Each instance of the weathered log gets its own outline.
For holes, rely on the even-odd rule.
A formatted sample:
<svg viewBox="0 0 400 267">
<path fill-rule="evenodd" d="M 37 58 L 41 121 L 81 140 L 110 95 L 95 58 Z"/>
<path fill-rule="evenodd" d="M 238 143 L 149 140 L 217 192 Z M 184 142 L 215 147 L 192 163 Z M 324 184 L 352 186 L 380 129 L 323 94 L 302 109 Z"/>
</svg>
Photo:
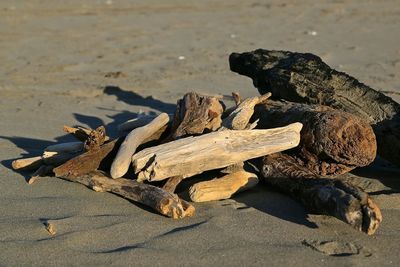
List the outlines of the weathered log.
<svg viewBox="0 0 400 267">
<path fill-rule="evenodd" d="M 160 188 L 148 184 L 140 183 L 136 181 L 122 178 L 116 179 L 109 178 L 105 173 L 98 171 L 93 171 L 85 174 L 82 173 L 75 176 L 68 175 L 64 176 L 57 175 L 57 177 L 70 181 L 83 184 L 97 192 L 111 192 L 125 198 L 145 205 L 166 216 L 176 219 L 193 216 L 195 210 L 193 206 L 185 201 L 180 199 L 177 195 L 172 194 Z"/>
<path fill-rule="evenodd" d="M 282 126 L 294 122 L 300 122 L 304 125 L 301 131 L 301 140 L 298 147 L 284 153 L 295 157 L 299 165 L 306 167 L 313 172 L 321 176 L 333 176 L 347 172 L 355 168 L 368 165 L 375 159 L 376 153 L 376 144 L 374 132 L 369 124 L 357 117 L 351 114 L 325 106 L 315 105 L 310 105 L 277 101 L 269 101 L 261 105 L 256 106 L 253 119 L 259 119 L 258 124 L 259 128 L 273 128 Z"/>
<path fill-rule="evenodd" d="M 373 127 L 377 139 L 379 155 L 400 166 L 400 105 L 389 97 L 361 83 L 354 78 L 344 73 L 332 69 L 317 56 L 310 54 L 296 53 L 284 51 L 274 51 L 259 49 L 252 52 L 231 54 L 229 60 L 231 70 L 251 78 L 261 94 L 272 92 L 274 99 L 283 99 L 294 102 L 325 105 L 351 113 L 369 122 Z"/>
<path fill-rule="evenodd" d="M 222 177 L 207 181 L 197 183 L 190 187 L 189 192 L 190 197 L 192 201 L 197 202 L 202 202 L 219 200 L 226 199 L 230 198 L 234 194 L 251 188 L 258 184 L 258 179 L 257 175 L 252 173 L 243 170 L 228 174 Z"/>
<path fill-rule="evenodd" d="M 204 171 L 221 168 L 243 161 L 292 148 L 298 145 L 300 138 L 301 123 L 294 123 L 285 127 L 266 130 L 219 131 L 195 137 L 189 137 L 146 149 L 143 150 L 133 156 L 132 160 L 135 172 L 138 174 L 138 181 L 148 180 L 153 181 L 162 180 L 174 176 L 191 174 L 192 173 L 200 173 Z M 212 154 L 212 160 L 209 159 Z"/>
<path fill-rule="evenodd" d="M 113 140 L 106 143 L 101 146 L 97 149 L 90 150 L 78 156 L 73 158 L 66 162 L 64 164 L 53 169 L 53 171 L 57 177 L 77 177 L 86 174 L 99 168 L 100 164 L 106 157 L 114 148 L 116 146 L 117 140 Z"/>
<path fill-rule="evenodd" d="M 190 135 L 200 134 L 204 132 L 214 131 L 220 127 L 222 122 L 221 117 L 223 111 L 223 107 L 217 98 L 213 97 L 199 95 L 193 92 L 192 92 L 185 95 L 182 99 L 178 101 L 177 106 L 172 125 L 171 136 L 167 139 L 171 140 L 175 140 L 182 137 Z"/>
<path fill-rule="evenodd" d="M 373 200 L 360 188 L 337 179 L 332 179 L 322 178 L 308 169 L 298 164 L 296 159 L 288 155 L 281 153 L 265 156 L 259 167 L 262 175 L 268 183 L 278 188 L 301 202 L 312 212 L 320 214 L 325 214 L 333 216 L 349 224 L 358 230 L 371 235 L 377 230 L 382 220 L 382 216 L 379 208 Z"/>
<path fill-rule="evenodd" d="M 126 174 L 129 168 L 131 162 L 132 156 L 140 145 L 150 137 L 166 126 L 169 120 L 169 116 L 165 113 L 162 113 L 145 126 L 137 128 L 131 131 L 125 138 L 125 139 L 121 145 L 117 154 L 111 166 L 110 174 L 112 178 L 119 178 Z"/>
</svg>

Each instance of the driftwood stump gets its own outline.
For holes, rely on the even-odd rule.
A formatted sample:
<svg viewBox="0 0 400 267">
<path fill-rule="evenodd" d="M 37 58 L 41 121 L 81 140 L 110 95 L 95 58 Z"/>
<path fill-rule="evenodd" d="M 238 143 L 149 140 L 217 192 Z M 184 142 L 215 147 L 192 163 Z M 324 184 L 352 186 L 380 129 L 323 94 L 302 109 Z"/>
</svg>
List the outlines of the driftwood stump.
<svg viewBox="0 0 400 267">
<path fill-rule="evenodd" d="M 342 72 L 337 71 L 331 68 L 318 57 L 312 54 L 258 49 L 252 52 L 231 54 L 229 60 L 231 70 L 251 78 L 261 94 L 271 92 L 274 99 L 283 99 L 294 102 L 325 105 L 351 113 L 363 119 L 372 125 L 377 138 L 379 155 L 400 166 L 400 105 L 389 97 L 361 83 L 354 78 Z"/>
<path fill-rule="evenodd" d="M 217 98 L 213 97 L 199 95 L 193 92 L 187 94 L 180 100 L 178 100 L 177 106 L 172 125 L 171 130 L 172 133 L 169 140 L 175 140 L 184 136 L 201 134 L 204 132 L 210 132 L 218 129 L 221 125 L 221 116 L 223 112 L 223 107 Z"/>
<path fill-rule="evenodd" d="M 310 105 L 277 101 L 269 101 L 266 103 L 256 106 L 255 110 L 254 119 L 259 119 L 258 128 L 273 128 L 295 122 L 300 122 L 304 125 L 301 131 L 301 140 L 299 146 L 289 151 L 283 152 L 294 157 L 300 166 L 304 166 L 317 175 L 322 176 L 335 176 L 349 171 L 355 168 L 368 165 L 375 159 L 377 146 L 374 133 L 370 125 L 359 118 L 346 112 L 335 110 L 329 107 L 316 105 Z"/>
</svg>

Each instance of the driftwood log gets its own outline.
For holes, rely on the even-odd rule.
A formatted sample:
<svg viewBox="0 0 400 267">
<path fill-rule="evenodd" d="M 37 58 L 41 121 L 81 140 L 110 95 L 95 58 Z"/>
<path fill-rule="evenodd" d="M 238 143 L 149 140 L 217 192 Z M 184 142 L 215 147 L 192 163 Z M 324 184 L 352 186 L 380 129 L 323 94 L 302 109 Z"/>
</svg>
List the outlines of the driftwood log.
<svg viewBox="0 0 400 267">
<path fill-rule="evenodd" d="M 298 162 L 292 157 L 279 152 L 273 155 L 268 155 L 264 157 L 259 168 L 267 183 L 273 185 L 301 202 L 312 212 L 320 214 L 325 214 L 333 216 L 349 224 L 359 231 L 363 231 L 369 235 L 373 234 L 379 226 L 382 220 L 382 216 L 379 208 L 373 200 L 360 188 L 345 182 L 338 179 L 334 179 L 320 178 L 307 168 L 298 164 Z"/>
<path fill-rule="evenodd" d="M 107 156 L 115 147 L 117 143 L 116 139 L 104 144 L 98 148 L 90 150 L 78 156 L 73 158 L 61 165 L 53 169 L 53 171 L 57 177 L 78 177 L 85 174 L 98 169 L 101 163 Z"/>
<path fill-rule="evenodd" d="M 138 181 L 156 181 L 165 179 L 174 176 L 200 173 L 209 170 L 221 168 L 243 161 L 292 148 L 298 145 L 300 138 L 300 132 L 302 125 L 299 123 L 294 123 L 285 127 L 266 130 L 219 131 L 195 137 L 188 137 L 157 146 L 148 148 L 139 152 L 132 157 L 132 162 L 135 171 L 138 175 Z M 209 160 L 211 154 L 213 159 Z"/>
<path fill-rule="evenodd" d="M 163 215 L 177 219 L 192 216 L 195 210 L 193 206 L 185 201 L 180 199 L 177 195 L 172 194 L 160 188 L 154 186 L 123 178 L 115 179 L 108 177 L 105 173 L 98 171 L 92 171 L 85 174 L 74 175 L 74 176 L 69 175 L 61 176 L 57 175 L 58 177 L 66 180 L 83 184 L 97 192 L 111 192 L 125 198 L 145 205 L 152 208 L 156 211 Z"/>
<path fill-rule="evenodd" d="M 209 181 L 205 181 L 195 184 L 190 188 L 189 193 L 192 201 L 199 202 L 218 200 L 229 198 L 234 194 L 254 187 L 258 182 L 257 175 L 244 171 L 243 167 L 245 163 L 241 162 L 234 163 L 236 164 L 228 166 L 221 171 L 223 173 L 227 173 L 227 175 Z M 236 105 L 224 119 L 223 119 L 221 128 L 217 131 L 253 129 L 257 125 L 257 119 L 255 123 L 249 123 L 251 118 L 254 113 L 254 109 L 256 105 L 264 102 L 272 95 L 269 93 L 262 96 L 257 96 L 243 100 L 243 101 L 238 93 L 232 93 Z"/>
<path fill-rule="evenodd" d="M 146 125 L 135 129 L 130 132 L 125 138 L 123 142 L 119 148 L 118 152 L 111 166 L 110 174 L 112 178 L 119 178 L 126 174 L 128 170 L 131 163 L 131 159 L 137 148 L 147 140 L 157 133 L 161 129 L 165 129 L 165 127 L 169 121 L 169 117 L 167 113 L 162 113 Z"/>
<path fill-rule="evenodd" d="M 256 106 L 253 120 L 258 119 L 258 127 L 265 129 L 279 127 L 295 122 L 300 122 L 304 125 L 301 131 L 301 141 L 298 147 L 284 153 L 290 155 L 297 161 L 299 165 L 307 168 L 317 176 L 333 176 L 348 172 L 354 168 L 368 165 L 375 159 L 377 147 L 374 133 L 370 125 L 361 119 L 351 114 L 339 110 L 335 110 L 329 107 L 317 105 L 310 105 L 277 101 L 269 101 L 266 103 Z"/>
<path fill-rule="evenodd" d="M 259 49 L 252 52 L 231 54 L 229 60 L 231 70 L 251 78 L 261 94 L 271 92 L 275 99 L 283 99 L 294 102 L 325 105 L 351 113 L 363 119 L 372 125 L 377 139 L 379 155 L 400 166 L 400 105 L 389 97 L 361 83 L 354 78 L 344 73 L 332 69 L 317 56 L 307 53 L 296 53 L 284 51 L 275 51 Z"/>
<path fill-rule="evenodd" d="M 233 194 L 246 190 L 255 186 L 258 184 L 258 179 L 257 175 L 252 173 L 242 170 L 208 181 L 200 182 L 193 185 L 189 190 L 189 194 L 192 201 L 197 202 L 202 202 L 219 200 L 231 198 Z"/>
<path fill-rule="evenodd" d="M 192 92 L 187 94 L 180 100 L 178 100 L 177 106 L 172 124 L 171 131 L 172 133 L 168 140 L 175 140 L 185 136 L 202 134 L 204 132 L 210 132 L 220 128 L 222 122 L 221 117 L 224 108 L 217 98 L 208 96 L 203 96 Z"/>
</svg>

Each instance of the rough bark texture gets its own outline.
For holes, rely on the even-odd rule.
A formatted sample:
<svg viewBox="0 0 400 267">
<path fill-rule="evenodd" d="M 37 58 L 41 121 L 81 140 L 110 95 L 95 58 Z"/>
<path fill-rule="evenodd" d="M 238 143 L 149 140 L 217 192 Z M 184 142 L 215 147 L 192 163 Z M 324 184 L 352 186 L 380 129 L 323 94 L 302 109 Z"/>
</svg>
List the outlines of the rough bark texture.
<svg viewBox="0 0 400 267">
<path fill-rule="evenodd" d="M 379 155 L 400 166 L 400 105 L 390 98 L 379 92 L 361 83 L 354 78 L 344 73 L 332 69 L 317 56 L 310 54 L 296 53 L 284 51 L 274 51 L 259 49 L 252 52 L 242 53 L 231 53 L 229 60 L 231 70 L 251 78 L 261 94 L 271 92 L 274 99 L 283 99 L 294 102 L 325 105 L 351 113 L 363 119 L 372 125 L 377 138 Z"/>
<path fill-rule="evenodd" d="M 285 127 L 266 130 L 220 131 L 202 135 L 197 137 L 189 137 L 174 141 L 161 145 L 143 150 L 133 156 L 132 160 L 135 171 L 138 175 L 138 181 L 148 180 L 153 181 L 162 180 L 174 176 L 191 174 L 192 173 L 200 173 L 204 171 L 221 168 L 243 161 L 269 154 L 278 152 L 292 148 L 297 146 L 300 140 L 300 132 L 302 125 L 299 123 L 294 123 Z M 212 160 L 209 159 L 212 154 Z"/>
<path fill-rule="evenodd" d="M 118 140 L 113 140 L 99 147 L 98 149 L 90 150 L 78 156 L 73 158 L 62 165 L 58 167 L 53 170 L 57 177 L 77 177 L 86 174 L 99 168 L 100 164 L 114 148 Z"/>
<path fill-rule="evenodd" d="M 266 156 L 261 163 L 260 170 L 267 183 L 271 184 L 303 203 L 310 211 L 321 214 L 325 214 L 333 216 L 349 224 L 358 230 L 366 233 L 372 235 L 379 226 L 382 220 L 382 216 L 379 208 L 369 196 L 360 188 L 336 179 L 321 178 L 307 168 L 300 166 L 294 158 L 288 155 L 281 153 Z"/>
<path fill-rule="evenodd" d="M 163 215 L 177 219 L 192 216 L 195 210 L 193 206 L 185 201 L 180 199 L 177 195 L 172 194 L 160 188 L 150 185 L 131 180 L 121 178 L 119 179 L 112 179 L 102 172 L 98 171 L 94 171 L 87 173 L 74 176 L 69 175 L 63 176 L 56 175 L 57 177 L 74 182 L 83 184 L 97 192 L 111 192 L 125 198 L 145 205 L 152 208 Z"/>
<path fill-rule="evenodd" d="M 189 193 L 191 200 L 195 202 L 202 202 L 219 200 L 231 198 L 233 194 L 252 188 L 258 184 L 258 179 L 257 175 L 252 173 L 242 170 L 208 181 L 200 182 L 195 184 L 190 188 Z"/>
<path fill-rule="evenodd" d="M 376 141 L 374 133 L 370 125 L 359 118 L 346 112 L 335 110 L 329 107 L 317 105 L 310 105 L 277 101 L 267 101 L 269 102 L 256 106 L 254 118 L 260 119 L 258 123 L 259 128 L 275 128 L 295 122 L 300 122 L 304 125 L 301 131 L 301 141 L 298 147 L 286 152 L 295 158 L 299 165 L 307 168 L 318 175 L 323 176 L 333 176 L 347 172 L 355 168 L 368 165 L 375 159 L 376 153 Z"/>
<path fill-rule="evenodd" d="M 106 131 L 104 127 L 105 126 L 101 126 L 91 131 L 90 132 L 87 138 L 84 142 L 84 148 L 86 151 L 93 150 L 97 150 L 106 140 Z"/>
<path fill-rule="evenodd" d="M 178 101 L 177 106 L 172 125 L 170 140 L 174 140 L 184 136 L 202 134 L 200 133 L 213 131 L 217 129 L 221 126 L 221 116 L 223 112 L 223 107 L 217 98 L 213 97 L 199 95 L 193 92 L 192 92 L 185 95 L 182 99 Z"/>
</svg>

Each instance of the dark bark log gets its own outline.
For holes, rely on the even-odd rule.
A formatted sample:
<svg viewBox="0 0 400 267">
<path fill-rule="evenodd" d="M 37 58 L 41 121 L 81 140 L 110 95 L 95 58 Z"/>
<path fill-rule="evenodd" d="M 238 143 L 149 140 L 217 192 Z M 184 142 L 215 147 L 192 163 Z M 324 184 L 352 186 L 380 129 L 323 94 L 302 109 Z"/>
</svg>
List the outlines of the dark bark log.
<svg viewBox="0 0 400 267">
<path fill-rule="evenodd" d="M 113 179 L 109 177 L 104 173 L 99 171 L 94 171 L 87 173 L 74 176 L 69 175 L 65 176 L 56 176 L 66 180 L 83 184 L 97 192 L 111 192 L 125 198 L 145 205 L 152 208 L 163 215 L 177 219 L 192 216 L 195 210 L 193 206 L 185 201 L 180 199 L 177 195 L 172 194 L 160 188 L 132 180 L 120 178 L 118 179 Z"/>
<path fill-rule="evenodd" d="M 400 105 L 389 97 L 361 83 L 354 78 L 342 72 L 337 71 L 331 68 L 316 55 L 281 51 L 274 51 L 259 49 L 252 52 L 231 54 L 229 60 L 231 70 L 251 78 L 261 94 L 271 91 L 273 99 L 283 99 L 294 102 L 325 105 L 351 113 L 367 121 L 372 125 L 377 138 L 379 155 L 400 166 Z"/>
<path fill-rule="evenodd" d="M 374 133 L 370 125 L 359 118 L 348 113 L 325 106 L 300 104 L 287 102 L 275 101 L 270 101 L 267 103 L 256 106 L 253 119 L 259 119 L 258 128 L 275 128 L 295 122 L 300 122 L 304 125 L 301 131 L 301 140 L 299 146 L 289 151 L 283 152 L 296 159 L 297 163 L 314 173 L 320 176 L 333 176 L 347 172 L 355 168 L 368 165 L 375 159 L 376 153 L 376 142 Z"/>
<path fill-rule="evenodd" d="M 90 150 L 78 156 L 73 158 L 62 165 L 58 167 L 53 170 L 57 177 L 77 177 L 98 169 L 101 163 L 114 148 L 116 148 L 117 140 L 113 140 L 101 146 L 97 149 Z"/>
<path fill-rule="evenodd" d="M 295 199 L 300 201 L 312 212 L 319 214 L 325 214 L 333 216 L 349 224 L 358 230 L 366 233 L 372 235 L 379 226 L 382 220 L 382 216 L 379 208 L 369 196 L 360 188 L 336 179 L 321 178 L 307 168 L 300 166 L 293 157 L 279 153 L 275 153 L 277 154 L 265 156 L 260 167 L 262 175 L 268 183 L 278 188 Z"/>
</svg>

